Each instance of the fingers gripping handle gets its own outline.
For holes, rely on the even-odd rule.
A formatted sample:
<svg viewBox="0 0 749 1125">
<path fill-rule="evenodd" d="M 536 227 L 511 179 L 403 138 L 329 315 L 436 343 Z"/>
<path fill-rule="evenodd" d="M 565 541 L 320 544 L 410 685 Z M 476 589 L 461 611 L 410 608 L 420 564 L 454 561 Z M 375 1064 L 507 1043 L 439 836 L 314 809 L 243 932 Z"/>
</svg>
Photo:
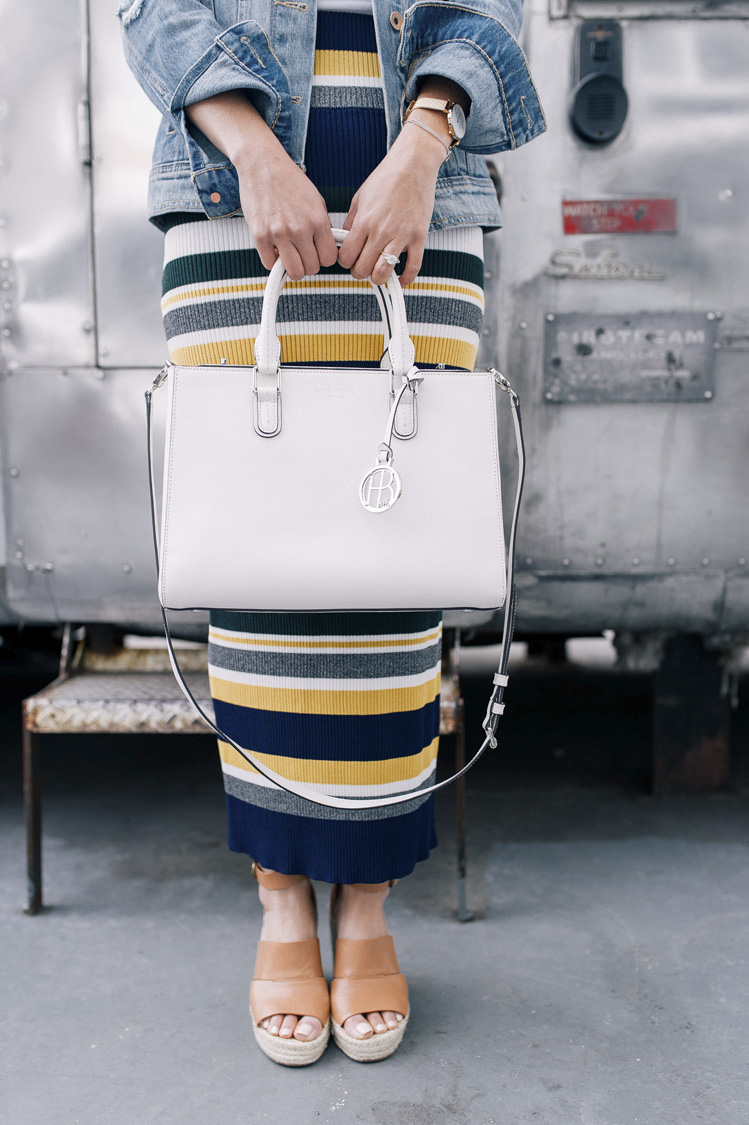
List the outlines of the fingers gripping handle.
<svg viewBox="0 0 749 1125">
<path fill-rule="evenodd" d="M 379 291 L 382 297 L 379 301 L 390 360 L 390 366 L 395 376 L 404 378 L 413 367 L 415 355 L 414 346 L 409 335 L 403 290 L 396 276 L 393 272 L 385 286 L 376 286 L 369 280 L 375 292 Z M 276 377 L 281 359 L 281 344 L 276 332 L 277 305 L 287 274 L 279 258 L 271 269 L 266 285 L 259 331 L 254 345 L 258 377 L 264 379 Z M 332 232 L 338 246 L 342 245 L 348 232 L 334 228 Z"/>
</svg>

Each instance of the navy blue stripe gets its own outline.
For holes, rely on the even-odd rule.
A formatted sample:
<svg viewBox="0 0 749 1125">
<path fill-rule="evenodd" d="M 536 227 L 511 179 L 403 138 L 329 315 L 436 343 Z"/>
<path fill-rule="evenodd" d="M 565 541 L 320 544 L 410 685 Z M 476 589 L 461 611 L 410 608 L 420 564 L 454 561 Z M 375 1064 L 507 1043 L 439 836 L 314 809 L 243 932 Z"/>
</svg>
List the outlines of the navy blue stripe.
<svg viewBox="0 0 749 1125">
<path fill-rule="evenodd" d="M 360 51 L 376 53 L 377 47 L 374 20 L 372 15 L 330 11 L 317 11 L 316 50 L 337 50 Z"/>
<path fill-rule="evenodd" d="M 311 878 L 330 883 L 379 882 L 392 878 L 402 878 L 411 873 L 417 862 L 427 859 L 431 848 L 437 844 L 434 822 L 434 802 L 432 796 L 416 809 L 401 816 L 365 821 L 326 820 L 285 814 L 261 808 L 226 794 L 229 825 L 228 845 L 231 850 L 248 854 L 263 867 L 289 874 L 305 874 Z"/>
<path fill-rule="evenodd" d="M 306 173 L 314 184 L 332 187 L 349 187 L 361 184 L 385 156 L 387 145 L 385 111 L 358 107 L 343 108 L 311 108 L 309 116 L 309 129 L 305 155 Z"/>
<path fill-rule="evenodd" d="M 324 715 L 269 711 L 242 706 L 214 699 L 217 725 L 241 745 L 251 750 L 294 758 L 331 761 L 375 761 L 408 756 L 409 752 L 418 753 L 439 735 L 440 702 L 438 697 L 420 709 L 377 715 Z"/>
</svg>

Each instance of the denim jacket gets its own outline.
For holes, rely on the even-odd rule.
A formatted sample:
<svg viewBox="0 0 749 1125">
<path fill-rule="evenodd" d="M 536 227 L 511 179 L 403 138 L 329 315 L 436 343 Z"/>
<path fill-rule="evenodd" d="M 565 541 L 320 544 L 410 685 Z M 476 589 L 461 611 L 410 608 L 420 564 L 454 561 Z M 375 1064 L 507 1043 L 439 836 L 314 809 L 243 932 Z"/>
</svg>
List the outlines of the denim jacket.
<svg viewBox="0 0 749 1125">
<path fill-rule="evenodd" d="M 210 219 L 240 212 L 237 175 L 230 161 L 186 120 L 185 107 L 223 91 L 243 89 L 294 160 L 302 169 L 314 62 L 316 0 L 120 0 L 118 9 L 127 60 L 144 91 L 164 116 L 155 143 L 149 190 L 149 218 L 176 211 L 203 212 Z M 402 114 L 426 75 L 440 75 L 457 81 L 472 99 L 465 137 L 439 171 L 431 230 L 472 224 L 495 229 L 501 222 L 496 194 L 483 156 L 523 145 L 545 129 L 544 117 L 525 57 L 516 40 L 522 17 L 522 0 L 417 0 L 409 6 L 402 0 L 373 0 L 373 15 L 383 82 L 388 148 L 400 132 Z"/>
</svg>

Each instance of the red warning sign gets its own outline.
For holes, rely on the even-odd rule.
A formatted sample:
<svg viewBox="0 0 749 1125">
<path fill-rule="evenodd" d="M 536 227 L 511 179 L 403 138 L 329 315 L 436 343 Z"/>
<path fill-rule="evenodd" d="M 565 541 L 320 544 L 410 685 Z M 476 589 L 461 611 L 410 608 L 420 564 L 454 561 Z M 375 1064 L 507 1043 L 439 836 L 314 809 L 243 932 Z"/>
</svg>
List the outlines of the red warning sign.
<svg viewBox="0 0 749 1125">
<path fill-rule="evenodd" d="M 639 199 L 600 200 L 563 200 L 562 205 L 563 227 L 565 234 L 596 234 L 677 232 L 676 198 L 643 198 Z"/>
</svg>

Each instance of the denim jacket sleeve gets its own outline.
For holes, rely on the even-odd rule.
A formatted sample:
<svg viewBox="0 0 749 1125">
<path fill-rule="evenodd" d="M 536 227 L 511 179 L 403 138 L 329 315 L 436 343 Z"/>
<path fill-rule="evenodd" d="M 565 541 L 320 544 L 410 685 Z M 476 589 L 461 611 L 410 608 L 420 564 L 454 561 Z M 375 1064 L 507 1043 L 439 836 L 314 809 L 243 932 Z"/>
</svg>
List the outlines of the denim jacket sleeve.
<svg viewBox="0 0 749 1125">
<path fill-rule="evenodd" d="M 522 0 L 418 0 L 406 10 L 398 59 L 406 87 L 405 105 L 417 95 L 420 81 L 428 75 L 438 75 L 458 81 L 472 99 L 466 133 L 461 145 L 464 151 L 485 154 L 516 148 L 545 130 L 545 120 L 525 56 L 516 39 L 522 20 Z"/>
<path fill-rule="evenodd" d="M 127 62 L 148 97 L 165 116 L 172 116 L 183 136 L 190 162 L 191 176 L 207 216 L 226 214 L 229 199 L 239 209 L 236 177 L 227 158 L 198 131 L 188 125 L 184 108 L 216 93 L 244 89 L 283 145 L 289 140 L 291 100 L 286 76 L 273 52 L 266 33 L 255 20 L 244 21 L 224 29 L 214 19 L 210 8 L 199 0 L 120 0 L 118 11 Z"/>
</svg>

